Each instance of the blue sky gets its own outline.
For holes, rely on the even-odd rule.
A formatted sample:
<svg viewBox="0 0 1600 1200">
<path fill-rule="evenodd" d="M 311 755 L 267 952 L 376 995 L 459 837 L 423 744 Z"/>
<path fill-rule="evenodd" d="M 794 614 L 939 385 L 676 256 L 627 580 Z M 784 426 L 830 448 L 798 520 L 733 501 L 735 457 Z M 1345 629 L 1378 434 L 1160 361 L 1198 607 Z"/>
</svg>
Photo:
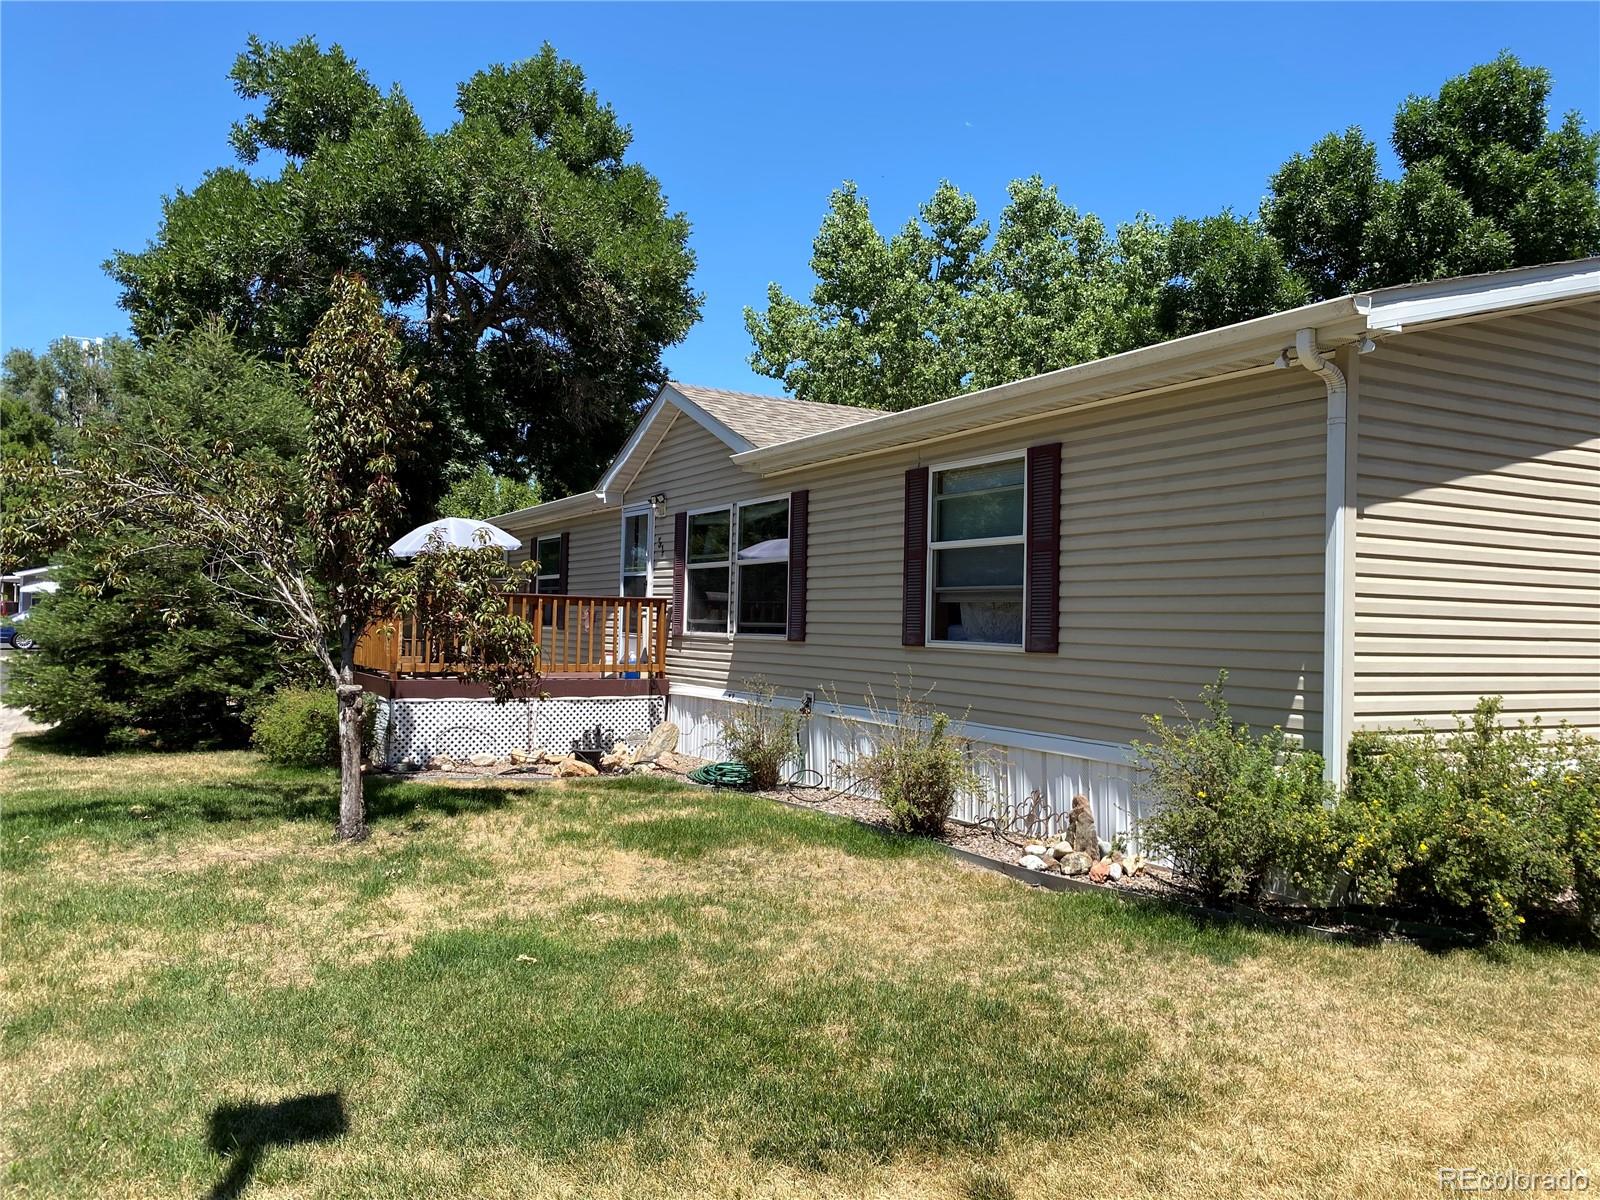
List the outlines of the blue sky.
<svg viewBox="0 0 1600 1200">
<path fill-rule="evenodd" d="M 399 81 L 432 129 L 450 122 L 455 84 L 486 64 L 529 56 L 546 39 L 585 68 L 590 81 L 634 129 L 633 155 L 661 178 L 670 202 L 692 219 L 704 319 L 666 358 L 674 376 L 703 384 L 776 390 L 748 369 L 742 306 L 761 303 L 768 281 L 809 291 L 808 251 L 830 191 L 846 178 L 860 182 L 881 228 L 898 227 L 944 177 L 976 195 L 986 217 L 998 214 L 1008 180 L 1039 172 L 1070 201 L 1115 223 L 1145 209 L 1160 217 L 1255 207 L 1273 168 L 1325 132 L 1356 123 L 1384 144 L 1397 103 L 1506 48 L 1555 73 L 1554 112 L 1578 108 L 1592 128 L 1600 111 L 1600 4 L 1263 5 L 593 5 L 43 4 L 6 2 L 0 21 L 0 345 L 41 347 L 56 336 L 121 332 L 126 326 L 100 262 L 115 248 L 139 249 L 156 230 L 161 196 L 228 161 L 227 128 L 244 111 L 225 75 L 249 32 L 286 42 L 307 33 L 343 44 L 381 87 Z"/>
</svg>

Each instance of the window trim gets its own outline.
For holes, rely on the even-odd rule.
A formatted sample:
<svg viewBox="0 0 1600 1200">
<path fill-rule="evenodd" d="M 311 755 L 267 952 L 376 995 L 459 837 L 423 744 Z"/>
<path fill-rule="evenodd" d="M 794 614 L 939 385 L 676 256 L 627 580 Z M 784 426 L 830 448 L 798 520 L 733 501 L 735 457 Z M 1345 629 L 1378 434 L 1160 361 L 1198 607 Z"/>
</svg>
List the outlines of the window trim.
<svg viewBox="0 0 1600 1200">
<path fill-rule="evenodd" d="M 643 515 L 646 520 L 645 532 L 646 564 L 643 574 L 646 581 L 645 597 L 655 596 L 654 572 L 655 560 L 654 550 L 655 528 L 654 507 L 647 502 L 623 507 L 619 515 L 618 597 L 626 596 L 625 581 L 630 572 L 626 571 L 627 523 L 630 518 Z"/>
<path fill-rule="evenodd" d="M 739 510 L 745 507 L 781 501 L 785 503 L 791 521 L 793 506 L 790 491 L 682 510 L 686 519 L 684 555 L 685 580 L 684 587 L 684 637 L 730 641 L 736 638 L 787 641 L 788 603 L 787 583 L 792 559 L 787 555 L 783 561 L 786 573 L 785 602 L 785 629 L 773 632 L 739 631 L 738 626 L 739 582 Z M 727 512 L 729 516 L 729 556 L 726 562 L 729 573 L 728 622 L 725 630 L 697 630 L 689 628 L 689 573 L 696 569 L 720 569 L 724 563 L 694 563 L 690 561 L 688 542 L 688 528 L 696 516 L 714 512 Z"/>
<path fill-rule="evenodd" d="M 1027 633 L 1028 559 L 1027 550 L 1027 500 L 1029 493 L 1029 470 L 1027 450 L 1023 448 L 967 458 L 927 464 L 928 474 L 926 525 L 927 533 L 925 575 L 924 617 L 927 634 L 925 645 L 972 651 L 1010 653 L 1024 653 Z M 1024 613 L 1023 635 L 1015 644 L 934 638 L 935 629 L 937 550 L 957 548 L 977 548 L 1015 544 L 1022 547 L 1023 576 L 1019 587 Z M 1022 528 L 1018 535 L 949 541 L 935 541 L 938 488 L 938 476 L 944 472 L 1007 461 L 1019 461 L 1023 464 L 1022 491 L 1024 504 Z"/>
<path fill-rule="evenodd" d="M 545 572 L 545 561 L 538 551 L 541 543 L 548 541 L 556 542 L 559 552 L 562 535 L 559 531 L 551 534 L 537 535 L 533 539 L 532 558 L 540 564 L 539 573 L 534 576 L 534 586 L 535 594 L 561 594 L 556 592 L 548 593 L 542 592 L 539 585 L 543 581 L 548 579 L 559 583 L 563 571 Z M 561 569 L 566 568 L 564 562 Z"/>
<path fill-rule="evenodd" d="M 787 640 L 788 610 L 788 583 L 791 559 L 787 551 L 783 561 L 785 572 L 784 602 L 785 606 L 784 629 L 777 632 L 739 631 L 738 606 L 740 598 L 738 553 L 740 548 L 738 518 L 739 510 L 745 507 L 782 501 L 786 507 L 786 531 L 792 518 L 792 500 L 789 491 L 776 494 L 745 499 L 733 504 L 733 524 L 730 548 L 733 560 L 734 574 L 730 607 L 730 637 L 752 638 L 770 640 Z"/>
</svg>

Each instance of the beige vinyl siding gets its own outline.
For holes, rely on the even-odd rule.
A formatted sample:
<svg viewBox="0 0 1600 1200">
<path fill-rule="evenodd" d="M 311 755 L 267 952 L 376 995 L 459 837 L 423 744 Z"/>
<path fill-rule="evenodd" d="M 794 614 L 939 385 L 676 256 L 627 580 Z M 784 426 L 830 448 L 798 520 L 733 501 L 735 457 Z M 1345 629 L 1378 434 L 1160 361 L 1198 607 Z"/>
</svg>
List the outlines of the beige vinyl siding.
<svg viewBox="0 0 1600 1200">
<path fill-rule="evenodd" d="M 930 446 L 765 480 L 739 471 L 717 439 L 681 417 L 629 491 L 630 499 L 665 491 L 671 511 L 810 488 L 811 501 L 808 641 L 691 636 L 673 641 L 668 668 L 673 682 L 737 688 L 757 674 L 790 691 L 836 689 L 841 703 L 859 703 L 867 686 L 888 696 L 897 674 L 934 686 L 939 705 L 976 723 L 1121 743 L 1141 733 L 1143 713 L 1174 711 L 1173 698 L 1189 700 L 1224 667 L 1230 670 L 1230 697 L 1240 718 L 1262 726 L 1280 724 L 1315 741 L 1319 733 L 1321 636 L 1324 396 L 1317 380 L 1272 371 L 1243 380 L 1089 410 L 961 439 L 956 446 Z M 905 648 L 900 645 L 903 478 L 907 467 L 984 455 L 1054 440 L 1063 441 L 1063 521 L 1060 654 L 1054 656 L 977 646 Z M 657 587 L 670 590 L 670 561 L 658 564 Z"/>
<path fill-rule="evenodd" d="M 568 592 L 580 595 L 617 595 L 620 589 L 620 514 L 613 509 L 540 525 L 505 522 L 503 527 L 525 542 L 524 548 L 510 556 L 513 562 L 525 561 L 534 552 L 538 538 L 569 534 Z"/>
<path fill-rule="evenodd" d="M 1453 712 L 1470 708 L 1480 694 L 1503 694 L 1509 714 L 1569 720 L 1600 733 L 1600 304 L 1590 302 L 1393 338 L 1361 361 L 1359 380 L 1353 715 L 1356 728 L 1450 723 Z"/>
</svg>

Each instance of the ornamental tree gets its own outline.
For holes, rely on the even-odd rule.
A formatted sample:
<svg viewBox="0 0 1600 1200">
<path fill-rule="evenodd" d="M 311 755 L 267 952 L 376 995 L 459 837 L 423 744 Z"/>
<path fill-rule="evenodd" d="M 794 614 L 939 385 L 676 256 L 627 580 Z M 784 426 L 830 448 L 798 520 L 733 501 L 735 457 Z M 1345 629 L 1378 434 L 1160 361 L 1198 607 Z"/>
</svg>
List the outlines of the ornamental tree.
<svg viewBox="0 0 1600 1200">
<path fill-rule="evenodd" d="M 305 376 L 309 415 L 304 456 L 291 469 L 275 469 L 228 439 L 199 449 L 156 428 L 148 437 L 130 438 L 108 428 L 86 432 L 82 449 L 69 464 L 24 464 L 53 478 L 51 501 L 32 523 L 30 537 L 111 523 L 143 530 L 137 554 L 199 552 L 209 584 L 243 617 L 313 659 L 338 696 L 341 783 L 337 833 L 348 841 L 366 837 L 360 754 L 363 692 L 355 676 L 355 651 L 362 631 L 375 620 L 407 608 L 421 612 L 416 589 L 440 575 L 437 560 L 424 570 L 396 565 L 386 551 L 406 506 L 396 478 L 427 432 L 417 413 L 426 393 L 414 367 L 401 365 L 401 342 L 372 290 L 358 277 L 338 276 L 331 286 L 332 304 L 293 363 Z M 477 598 L 471 606 L 447 605 L 452 636 L 472 653 L 494 652 L 492 670 L 498 696 L 535 677 L 538 652 L 533 630 L 513 627 L 486 600 L 506 570 L 500 556 L 467 551 L 446 555 L 455 592 Z M 112 545 L 96 570 L 113 587 L 126 572 L 131 543 Z"/>
</svg>

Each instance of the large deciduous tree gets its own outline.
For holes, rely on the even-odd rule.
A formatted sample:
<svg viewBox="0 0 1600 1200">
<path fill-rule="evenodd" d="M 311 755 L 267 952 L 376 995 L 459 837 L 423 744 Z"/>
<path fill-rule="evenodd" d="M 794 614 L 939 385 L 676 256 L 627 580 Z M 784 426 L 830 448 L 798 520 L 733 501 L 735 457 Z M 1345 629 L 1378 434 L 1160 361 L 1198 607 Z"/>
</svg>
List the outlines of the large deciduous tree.
<svg viewBox="0 0 1600 1200">
<path fill-rule="evenodd" d="M 1452 275 L 1578 258 L 1600 252 L 1600 134 L 1586 132 L 1579 114 L 1570 111 L 1555 129 L 1549 126 L 1550 74 L 1504 54 L 1447 81 L 1436 96 L 1411 96 L 1398 108 L 1390 140 L 1403 170 L 1398 180 L 1381 177 L 1375 146 L 1356 127 L 1322 138 L 1304 155 L 1296 154 L 1273 176 L 1263 210 L 1264 224 L 1318 299 L 1363 288 L 1408 283 Z"/>
<path fill-rule="evenodd" d="M 360 272 L 405 325 L 406 352 L 430 388 L 435 447 L 429 459 L 471 466 L 482 460 L 515 476 L 536 475 L 558 490 L 588 484 L 620 441 L 640 405 L 664 379 L 661 350 L 681 339 L 698 315 L 686 219 L 668 211 L 656 178 L 626 157 L 631 132 L 585 83 L 581 70 L 546 46 L 530 60 L 483 70 L 458 87 L 455 123 L 429 133 L 399 86 L 382 93 L 337 45 L 324 51 L 309 37 L 288 47 L 252 38 L 231 72 L 239 95 L 261 106 L 233 127 L 232 146 L 246 167 L 218 167 L 193 189 L 166 199 L 159 234 L 144 252 L 116 254 L 109 263 L 136 334 L 147 339 L 219 314 L 253 350 L 280 356 L 305 343 L 339 273 Z"/>
</svg>

